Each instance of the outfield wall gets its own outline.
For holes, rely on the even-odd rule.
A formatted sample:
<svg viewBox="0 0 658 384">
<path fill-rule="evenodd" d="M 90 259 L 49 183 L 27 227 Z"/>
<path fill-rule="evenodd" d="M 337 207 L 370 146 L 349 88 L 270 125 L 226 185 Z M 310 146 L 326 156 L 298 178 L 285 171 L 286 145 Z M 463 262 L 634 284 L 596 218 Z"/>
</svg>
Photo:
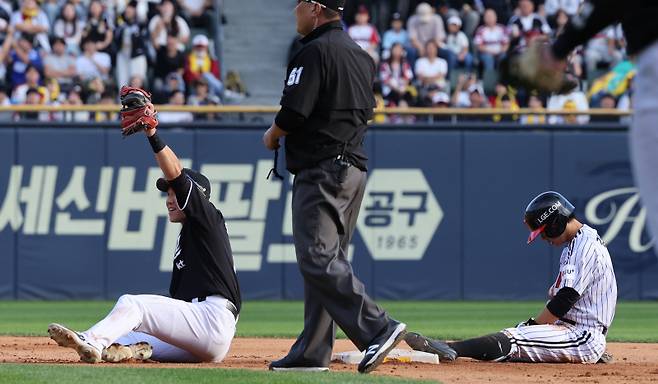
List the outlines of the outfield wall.
<svg viewBox="0 0 658 384">
<path fill-rule="evenodd" d="M 354 267 L 372 295 L 381 299 L 543 299 L 557 272 L 559 252 L 540 242 L 526 246 L 527 231 L 522 222 L 523 209 L 535 194 L 551 188 L 563 192 L 577 207 L 577 215 L 597 228 L 609 245 L 617 275 L 621 299 L 658 299 L 658 262 L 644 229 L 645 221 L 630 172 L 625 129 L 535 129 L 497 125 L 493 129 L 465 126 L 439 129 L 421 126 L 371 129 L 366 143 L 371 161 L 368 185 L 351 252 Z M 166 293 L 178 226 L 166 222 L 165 196 L 153 186 L 160 174 L 148 144 L 141 136 L 122 139 L 116 130 L 91 127 L 82 128 L 0 128 L 0 299 L 92 299 L 115 298 L 123 293 Z M 244 297 L 251 299 L 302 299 L 302 283 L 295 261 L 290 222 L 290 181 L 265 180 L 272 163 L 271 153 L 262 148 L 261 137 L 265 126 L 241 128 L 202 128 L 166 131 L 162 134 L 188 166 L 199 168 L 213 181 L 213 201 L 226 217 Z"/>
</svg>

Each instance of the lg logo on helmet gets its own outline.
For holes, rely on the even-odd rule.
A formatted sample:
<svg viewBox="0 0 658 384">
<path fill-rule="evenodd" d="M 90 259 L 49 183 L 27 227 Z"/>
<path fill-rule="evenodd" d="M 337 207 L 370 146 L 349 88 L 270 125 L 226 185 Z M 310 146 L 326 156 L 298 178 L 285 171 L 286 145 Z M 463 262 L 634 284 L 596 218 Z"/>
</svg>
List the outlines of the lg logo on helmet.
<svg viewBox="0 0 658 384">
<path fill-rule="evenodd" d="M 561 206 L 561 203 L 558 201 L 549 208 L 548 211 L 544 212 L 539 218 L 538 220 L 539 224 L 541 224 L 554 212 Z"/>
</svg>

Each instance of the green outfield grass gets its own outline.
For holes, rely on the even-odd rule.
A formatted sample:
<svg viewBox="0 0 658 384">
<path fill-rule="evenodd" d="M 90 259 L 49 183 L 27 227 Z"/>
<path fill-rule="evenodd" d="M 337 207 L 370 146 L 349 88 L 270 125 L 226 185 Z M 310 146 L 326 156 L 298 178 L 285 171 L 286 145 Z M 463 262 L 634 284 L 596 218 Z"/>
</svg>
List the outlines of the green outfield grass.
<svg viewBox="0 0 658 384">
<path fill-rule="evenodd" d="M 429 383 L 426 381 L 410 380 L 345 373 L 313 373 L 301 374 L 264 372 L 241 370 L 179 368 L 144 368 L 106 367 L 38 365 L 22 365 L 6 364 L 0 366 L 0 383 L 68 384 L 73 383 L 96 384 L 126 383 L 191 384 L 217 383 L 228 384 L 260 383 L 277 384 L 296 384 L 315 383 L 324 384 L 375 383 L 394 384 Z"/>
<path fill-rule="evenodd" d="M 380 302 L 394 317 L 407 323 L 410 329 L 436 338 L 451 339 L 461 339 L 496 331 L 502 328 L 513 326 L 517 323 L 537 314 L 543 306 L 543 302 L 493 302 L 398 301 L 394 302 Z M 113 302 L 31 302 L 0 301 L 0 334 L 9 335 L 46 335 L 47 325 L 51 322 L 58 322 L 79 330 L 85 329 L 101 318 L 111 309 Z M 302 302 L 249 301 L 244 304 L 238 327 L 238 337 L 295 337 L 302 328 L 303 306 Z M 645 342 L 658 342 L 658 302 L 619 302 L 617 309 L 617 314 L 608 336 L 608 341 Z"/>
</svg>

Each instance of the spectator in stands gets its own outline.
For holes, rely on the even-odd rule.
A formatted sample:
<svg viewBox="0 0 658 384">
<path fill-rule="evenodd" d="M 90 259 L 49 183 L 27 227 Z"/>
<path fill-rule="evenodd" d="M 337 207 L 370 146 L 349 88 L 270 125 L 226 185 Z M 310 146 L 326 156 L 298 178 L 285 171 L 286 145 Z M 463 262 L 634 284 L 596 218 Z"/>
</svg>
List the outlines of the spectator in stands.
<svg viewBox="0 0 658 384">
<path fill-rule="evenodd" d="M 495 69 L 500 61 L 505 55 L 509 46 L 509 38 L 506 30 L 504 26 L 497 23 L 497 13 L 492 9 L 487 9 L 484 14 L 484 24 L 476 30 L 473 42 L 477 48 L 478 55 L 479 59 L 482 63 L 484 71 Z"/>
<path fill-rule="evenodd" d="M 153 17 L 149 23 L 148 28 L 151 38 L 152 45 L 156 52 L 162 46 L 166 45 L 168 35 L 172 35 L 177 37 L 179 41 L 179 50 L 185 51 L 185 46 L 188 42 L 190 37 L 190 31 L 187 22 L 180 16 L 176 12 L 175 6 L 171 0 L 163 0 L 159 7 L 159 14 Z"/>
<path fill-rule="evenodd" d="M 444 48 L 446 35 L 443 21 L 439 15 L 435 14 L 434 10 L 428 3 L 421 3 L 417 6 L 415 14 L 408 20 L 407 28 L 411 43 L 417 53 L 417 57 L 427 56 L 425 50 L 429 41 L 433 41 L 438 51 L 438 56 L 444 59 L 447 63 L 454 62 L 453 56 L 452 52 Z"/>
<path fill-rule="evenodd" d="M 182 11 L 182 15 L 186 18 L 190 26 L 197 28 L 201 28 L 207 31 L 209 36 L 215 36 L 217 21 L 214 20 L 213 7 L 213 0 L 178 0 L 178 4 L 180 5 Z"/>
<path fill-rule="evenodd" d="M 210 93 L 208 83 L 204 78 L 200 78 L 194 82 L 193 94 L 188 98 L 187 104 L 195 106 L 214 105 L 220 104 L 220 99 L 216 96 Z M 213 120 L 215 117 L 215 115 L 211 113 L 194 113 L 194 121 L 201 120 Z"/>
<path fill-rule="evenodd" d="M 409 62 L 415 62 L 415 56 L 410 58 L 409 48 L 412 48 L 407 31 L 403 27 L 404 23 L 401 17 L 400 13 L 393 13 L 391 24 L 391 29 L 390 29 L 384 33 L 382 41 L 382 59 L 389 59 L 390 51 L 394 44 L 399 44 L 404 48 L 407 53 L 407 58 Z"/>
<path fill-rule="evenodd" d="M 211 56 L 208 50 L 208 40 L 206 36 L 202 35 L 196 35 L 193 40 L 193 49 L 187 57 L 185 64 L 184 75 L 184 79 L 188 85 L 201 78 L 205 78 L 209 85 L 212 93 L 221 98 L 223 93 L 223 85 L 220 79 L 220 73 L 219 62 Z"/>
<path fill-rule="evenodd" d="M 185 65 L 185 56 L 183 52 L 178 49 L 179 42 L 177 37 L 173 35 L 168 35 L 166 45 L 159 48 L 157 52 L 157 59 L 154 68 L 154 90 L 159 91 L 163 89 L 165 85 L 167 75 L 171 73 L 178 73 L 182 77 Z"/>
<path fill-rule="evenodd" d="M 567 25 L 571 17 L 563 10 L 558 10 L 554 17 L 554 21 L 552 34 L 552 38 L 556 38 L 563 32 Z"/>
<path fill-rule="evenodd" d="M 41 96 L 41 103 L 43 104 L 50 101 L 50 96 L 46 87 L 42 85 L 42 77 L 40 72 L 34 65 L 28 65 L 25 72 L 26 82 L 14 88 L 12 95 L 12 104 L 21 104 L 25 103 L 27 96 L 27 91 L 30 89 L 37 89 L 37 90 Z"/>
<path fill-rule="evenodd" d="M 94 77 L 85 83 L 83 87 L 83 91 L 81 95 L 84 104 L 95 104 L 99 103 L 102 96 L 106 91 L 107 87 L 106 87 L 105 83 L 101 77 Z"/>
<path fill-rule="evenodd" d="M 61 38 L 65 40 L 67 51 L 76 56 L 80 54 L 80 47 L 82 32 L 84 28 L 84 24 L 76 12 L 75 6 L 71 2 L 67 2 L 61 9 L 61 13 L 56 20 L 53 27 L 53 36 Z"/>
<path fill-rule="evenodd" d="M 429 40 L 426 45 L 423 51 L 426 53 L 426 56 L 420 58 L 416 61 L 415 68 L 415 74 L 422 89 L 426 89 L 433 84 L 444 90 L 447 88 L 446 77 L 448 70 L 448 66 L 446 61 L 438 56 L 438 48 L 434 40 Z"/>
<path fill-rule="evenodd" d="M 577 15 L 581 0 L 545 0 L 544 5 L 544 12 L 546 17 L 548 21 L 552 25 L 556 25 L 555 23 L 558 15 L 561 10 L 569 17 Z"/>
<path fill-rule="evenodd" d="M 226 75 L 224 94 L 224 98 L 223 99 L 225 103 L 238 101 L 242 100 L 246 97 L 249 97 L 250 95 L 238 71 L 234 70 L 229 70 Z"/>
<path fill-rule="evenodd" d="M 519 0 L 518 5 L 518 13 L 510 18 L 508 25 L 513 46 L 519 45 L 524 46 L 530 42 L 533 39 L 540 36 L 548 36 L 551 32 L 551 28 L 543 17 L 534 12 L 534 4 L 532 0 Z"/>
<path fill-rule="evenodd" d="M 598 68 L 606 68 L 613 67 L 624 58 L 625 40 L 623 36 L 623 32 L 620 24 L 608 27 L 600 32 L 590 39 L 584 52 L 586 66 L 588 73 L 593 74 Z"/>
<path fill-rule="evenodd" d="M 7 34 L 4 38 L 0 44 L 0 84 L 5 87 L 5 80 L 7 77 L 7 64 L 8 60 L 11 56 L 13 41 L 14 43 L 13 32 L 12 26 L 8 25 L 6 30 Z M 0 22 L 1 23 L 2 18 Z"/>
<path fill-rule="evenodd" d="M 11 9 L 8 10 L 1 6 L 0 7 L 0 45 L 2 45 L 8 35 L 13 35 L 14 31 L 13 27 L 11 23 Z"/>
<path fill-rule="evenodd" d="M 16 114 L 15 117 L 16 120 L 29 120 L 48 121 L 50 120 L 50 116 L 48 112 L 39 112 L 35 111 L 33 112 L 21 112 Z M 42 96 L 40 92 L 35 88 L 29 88 L 26 92 L 26 96 L 25 105 L 39 105 L 43 103 Z"/>
<path fill-rule="evenodd" d="M 547 102 L 547 110 L 552 111 L 570 110 L 577 111 L 586 111 L 590 108 L 585 94 L 579 90 L 575 90 L 567 95 L 552 95 Z M 547 120 L 551 124 L 586 124 L 589 120 L 589 115 L 550 115 Z"/>
<path fill-rule="evenodd" d="M 45 76 L 48 78 L 55 78 L 60 86 L 66 91 L 73 85 L 73 79 L 76 75 L 76 59 L 71 54 L 66 51 L 66 45 L 63 38 L 55 37 L 51 39 L 52 52 L 46 56 L 44 60 Z"/>
<path fill-rule="evenodd" d="M 66 99 L 65 104 L 74 106 L 77 105 L 84 105 L 82 97 L 82 89 L 79 85 L 75 85 L 69 92 Z M 68 111 L 64 113 L 64 121 L 83 122 L 89 122 L 90 118 L 90 113 L 87 111 Z"/>
<path fill-rule="evenodd" d="M 15 30 L 19 35 L 26 34 L 31 36 L 36 47 L 40 48 L 47 52 L 51 51 L 50 50 L 48 34 L 50 30 L 50 24 L 47 16 L 40 8 L 36 0 L 21 0 L 20 9 L 14 12 L 11 18 L 11 23 Z"/>
<path fill-rule="evenodd" d="M 10 59 L 11 70 L 9 78 L 12 88 L 24 83 L 25 83 L 25 72 L 29 64 L 40 70 L 43 68 L 43 63 L 40 54 L 32 45 L 33 36 L 26 33 L 22 33 L 16 42 L 14 40 L 13 49 L 10 54 Z"/>
<path fill-rule="evenodd" d="M 46 0 L 42 2 L 41 8 L 47 16 L 49 23 L 49 25 L 54 26 L 56 20 L 60 13 L 61 9 L 61 2 L 58 0 Z"/>
<path fill-rule="evenodd" d="M 166 103 L 170 96 L 173 91 L 180 91 L 186 93 L 187 89 L 185 82 L 182 76 L 177 72 L 171 72 L 166 76 L 165 81 L 162 87 L 154 92 L 153 96 L 153 100 L 154 104 L 161 104 Z"/>
<path fill-rule="evenodd" d="M 479 108 L 488 105 L 485 94 L 477 80 L 477 75 L 470 73 L 472 74 L 460 74 L 456 83 L 455 89 L 452 96 L 452 106 L 459 108 Z M 473 95 L 473 93 L 477 93 L 477 95 Z"/>
<path fill-rule="evenodd" d="M 607 93 L 601 96 L 599 100 L 599 108 L 604 109 L 610 109 L 612 110 L 617 108 L 617 101 L 612 94 Z M 619 116 L 611 115 L 594 115 L 590 117 L 590 122 L 619 122 L 620 120 Z"/>
<path fill-rule="evenodd" d="M 82 41 L 91 41 L 95 44 L 97 52 L 109 52 L 113 38 L 113 24 L 104 11 L 102 2 L 98 0 L 91 0 L 88 8 L 86 25 L 82 33 Z"/>
<path fill-rule="evenodd" d="M 82 55 L 78 56 L 76 60 L 76 70 L 79 77 L 83 80 L 88 80 L 97 77 L 102 77 L 103 79 L 107 79 L 111 66 L 111 57 L 106 53 L 97 51 L 97 43 L 90 38 L 87 38 L 82 41 L 83 51 Z"/>
<path fill-rule="evenodd" d="M 112 90 L 108 89 L 102 94 L 100 99 L 98 103 L 100 105 L 106 105 L 111 106 L 117 104 L 117 96 Z M 117 121 L 119 116 L 118 112 L 96 112 L 94 115 L 94 119 L 96 122 L 113 121 Z"/>
<path fill-rule="evenodd" d="M 500 83 L 496 85 L 495 92 L 495 96 L 490 99 L 490 104 L 495 108 L 497 108 L 514 111 L 518 111 L 520 108 L 516 98 L 515 91 L 513 88 Z M 494 115 L 492 118 L 494 122 L 507 121 L 517 121 L 519 117 L 516 115 Z"/>
<path fill-rule="evenodd" d="M 163 111 L 158 113 L 158 118 L 159 122 L 164 123 L 178 123 L 189 122 L 193 121 L 193 116 L 191 112 L 173 111 Z M 185 105 L 185 96 L 183 92 L 179 91 L 173 91 L 168 100 L 168 105 L 176 106 L 180 106 Z"/>
<path fill-rule="evenodd" d="M 410 92 L 409 88 L 414 79 L 414 76 L 410 65 L 405 59 L 405 53 L 404 49 L 400 43 L 395 43 L 391 49 L 390 57 L 381 64 L 379 74 L 382 85 L 382 94 L 388 106 L 408 106 L 410 99 Z"/>
<path fill-rule="evenodd" d="M 115 31 L 114 44 L 117 49 L 116 58 L 116 66 L 115 77 L 119 88 L 127 83 L 130 78 L 134 76 L 138 76 L 145 80 L 147 71 L 147 52 L 148 32 L 146 26 L 138 22 L 136 12 L 135 4 L 131 2 L 125 8 L 122 17 L 122 23 L 118 25 Z"/>
<path fill-rule="evenodd" d="M 463 67 L 468 71 L 472 71 L 473 62 L 473 58 L 469 51 L 469 41 L 465 33 L 461 31 L 462 21 L 458 16 L 451 16 L 448 20 L 448 33 L 446 39 L 446 48 L 452 52 L 451 58 L 453 58 L 454 62 L 448 64 L 450 68 Z"/>
<path fill-rule="evenodd" d="M 355 24 L 348 28 L 348 33 L 353 40 L 372 57 L 376 64 L 379 62 L 379 51 L 380 37 L 375 27 L 369 23 L 370 18 L 368 10 L 365 6 L 361 6 L 355 18 Z"/>
<path fill-rule="evenodd" d="M 535 114 L 525 114 L 521 116 L 521 124 L 546 124 L 546 115 L 542 113 L 537 113 Z M 536 91 L 532 91 L 529 95 L 528 100 L 528 109 L 541 110 L 545 107 L 544 106 L 543 100 L 541 97 Z"/>
<path fill-rule="evenodd" d="M 7 94 L 7 90 L 5 84 L 0 82 L 0 106 L 10 106 L 11 104 L 10 98 Z M 13 114 L 10 112 L 0 112 L 0 121 L 6 122 L 7 121 L 12 121 L 13 119 Z"/>
</svg>

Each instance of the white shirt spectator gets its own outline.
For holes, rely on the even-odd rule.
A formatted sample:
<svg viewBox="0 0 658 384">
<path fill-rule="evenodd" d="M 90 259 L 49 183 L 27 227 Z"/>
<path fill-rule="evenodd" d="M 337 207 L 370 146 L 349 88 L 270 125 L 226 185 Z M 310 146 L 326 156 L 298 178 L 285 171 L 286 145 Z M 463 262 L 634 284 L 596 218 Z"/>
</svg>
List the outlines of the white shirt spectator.
<svg viewBox="0 0 658 384">
<path fill-rule="evenodd" d="M 376 29 L 372 25 L 369 24 L 365 25 L 353 25 L 348 28 L 348 33 L 353 40 L 364 50 L 369 51 L 373 49 L 377 49 L 377 47 L 380 41 L 379 35 Z"/>
<path fill-rule="evenodd" d="M 97 65 L 103 68 L 110 69 L 111 65 L 111 58 L 106 52 L 97 52 L 90 58 L 84 55 L 79 56 L 76 60 L 76 69 L 80 77 L 86 80 L 98 77 L 106 78 L 108 76 L 101 73 L 98 68 Z"/>
<path fill-rule="evenodd" d="M 450 50 L 456 54 L 460 54 L 465 48 L 468 49 L 469 45 L 469 41 L 467 37 L 464 32 L 461 30 L 454 34 L 448 34 L 446 38 L 446 48 Z"/>
<path fill-rule="evenodd" d="M 589 108 L 589 104 L 586 95 L 581 91 L 575 91 L 566 95 L 554 95 L 550 97 L 547 103 L 547 110 L 560 110 L 560 111 L 564 110 L 587 111 Z M 565 115 L 551 115 L 548 119 L 549 124 L 560 124 L 568 122 L 568 117 Z M 589 115 L 579 115 L 575 117 L 578 124 L 586 124 L 589 120 Z"/>
<path fill-rule="evenodd" d="M 39 10 L 35 17 L 28 21 L 33 25 L 43 26 L 48 32 L 50 29 L 50 23 L 47 15 L 41 10 Z M 36 40 L 39 46 L 43 48 L 46 52 L 50 52 L 50 47 L 49 40 L 47 31 L 40 33 L 36 34 Z M 14 26 L 25 23 L 28 20 L 25 20 L 22 11 L 19 9 L 12 14 L 10 22 L 11 25 Z M 17 31 L 15 36 L 18 37 L 21 33 Z"/>
<path fill-rule="evenodd" d="M 178 25 L 179 32 L 177 37 L 183 41 L 187 41 L 190 35 L 190 30 L 188 25 L 186 21 L 180 16 L 176 16 L 175 20 Z M 155 42 L 160 46 L 166 46 L 167 34 L 166 29 L 162 28 L 157 36 L 155 36 Z M 155 15 L 151 20 L 148 25 L 149 34 L 153 35 L 156 26 L 162 19 L 160 15 Z M 181 42 L 179 45 L 179 50 L 185 51 L 185 44 Z"/>
<path fill-rule="evenodd" d="M 560 10 L 564 10 L 569 16 L 577 15 L 581 0 L 546 0 L 544 4 L 544 9 L 547 15 L 551 16 L 555 14 Z"/>
<path fill-rule="evenodd" d="M 487 52 L 493 55 L 497 55 L 503 52 L 503 47 L 509 43 L 509 38 L 506 30 L 504 26 L 500 24 L 497 24 L 493 27 L 489 27 L 484 25 L 479 27 L 476 31 L 472 42 L 478 47 L 483 46 L 487 47 Z"/>
<path fill-rule="evenodd" d="M 415 73 L 417 77 L 435 77 L 441 75 L 444 79 L 447 74 L 448 70 L 447 62 L 443 59 L 438 57 L 431 61 L 427 57 L 422 57 L 417 60 L 415 64 Z M 437 85 L 443 86 L 443 83 Z"/>
<path fill-rule="evenodd" d="M 434 39 L 440 42 L 444 42 L 446 34 L 444 24 L 442 18 L 435 14 L 430 15 L 414 15 L 409 18 L 407 29 L 410 39 L 415 39 L 423 46 L 430 40 Z"/>
</svg>

